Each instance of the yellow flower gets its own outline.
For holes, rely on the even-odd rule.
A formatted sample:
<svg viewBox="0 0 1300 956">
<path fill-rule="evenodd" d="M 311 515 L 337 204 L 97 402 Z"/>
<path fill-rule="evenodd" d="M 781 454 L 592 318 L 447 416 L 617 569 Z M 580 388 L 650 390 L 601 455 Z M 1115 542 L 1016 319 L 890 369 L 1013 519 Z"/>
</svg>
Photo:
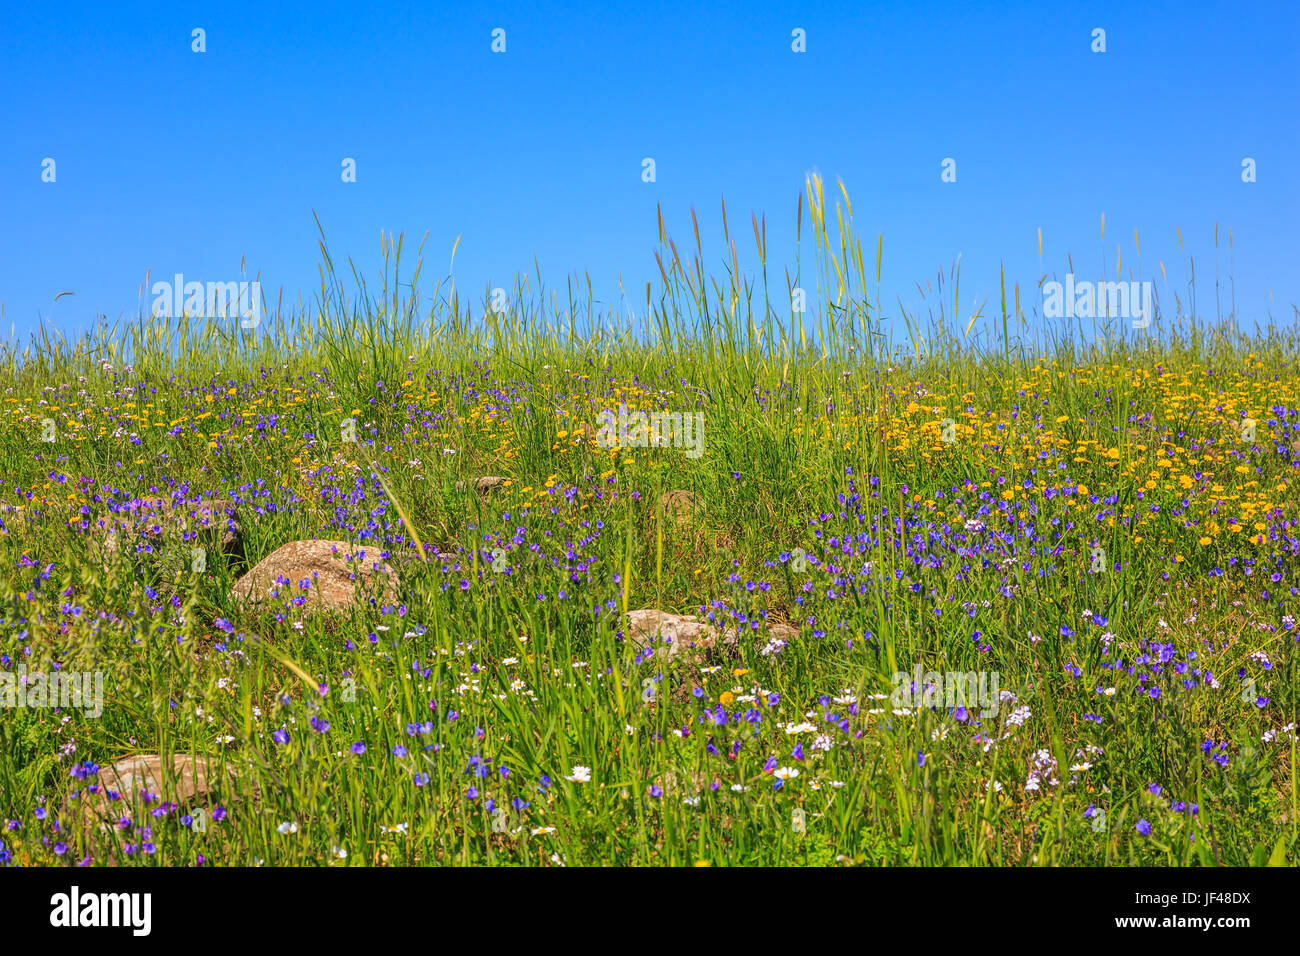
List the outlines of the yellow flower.
<svg viewBox="0 0 1300 956">
<path fill-rule="evenodd" d="M 1211 543 L 1211 539 L 1207 536 L 1200 538 L 1198 543 L 1202 546 L 1207 546 Z"/>
</svg>

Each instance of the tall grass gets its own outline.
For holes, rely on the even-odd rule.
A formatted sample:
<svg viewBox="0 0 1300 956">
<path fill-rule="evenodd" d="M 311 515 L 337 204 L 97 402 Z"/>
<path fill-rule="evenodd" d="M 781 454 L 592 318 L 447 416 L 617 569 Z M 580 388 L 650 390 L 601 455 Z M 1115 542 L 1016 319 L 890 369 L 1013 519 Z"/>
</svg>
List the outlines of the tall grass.
<svg viewBox="0 0 1300 956">
<path fill-rule="evenodd" d="M 728 268 L 710 275 L 698 225 L 681 245 L 659 224 L 658 274 L 637 324 L 597 308 L 588 276 L 547 294 L 539 276 L 518 279 L 503 309 L 462 299 L 447 271 L 422 299 L 423 241 L 408 262 L 402 237 L 383 237 L 377 278 L 350 262 L 343 278 L 323 239 L 315 306 L 274 310 L 256 330 L 189 316 L 104 325 L 71 344 L 49 334 L 0 354 L 9 401 L 0 439 L 11 472 L 0 500 L 4 667 L 100 669 L 108 676 L 103 716 L 12 708 L 0 723 L 0 813 L 20 824 L 2 835 L 11 862 L 290 864 L 1237 864 L 1292 861 L 1296 851 L 1294 545 L 1297 330 L 1196 317 L 1192 261 L 1185 296 L 1140 335 L 1114 316 L 1088 328 L 1045 325 L 1028 305 L 1039 293 L 1000 281 L 996 310 L 962 310 L 960 262 L 921 286 L 922 310 L 890 315 L 879 297 L 886 238 L 858 239 L 848 190 L 812 179 L 798 204 L 798 234 L 811 253 L 770 277 L 765 222 L 721 220 Z M 392 560 L 403 580 L 397 607 L 362 589 L 355 606 L 333 616 L 306 616 L 291 603 L 250 611 L 229 596 L 238 575 L 287 540 L 344 538 Z M 237 774 L 209 800 L 202 834 L 182 806 L 157 817 L 135 802 L 113 834 L 50 824 L 87 798 L 73 768 L 137 752 L 203 754 Z M 244 531 L 244 555 L 212 554 L 203 574 L 186 571 L 187 531 L 98 551 L 95 520 L 125 500 L 169 493 L 234 500 Z M 946 706 L 895 706 L 895 674 L 995 671 L 1015 697 L 977 725 Z M 690 460 L 676 448 L 597 448 L 602 412 L 631 408 L 704 413 L 706 454 Z M 700 615 L 742 637 L 664 661 L 630 643 L 622 611 L 648 607 Z M 1254 444 L 1227 434 L 1247 415 L 1259 422 Z M 510 483 L 481 496 L 474 481 L 488 474 Z M 800 772 L 778 785 L 769 760 Z M 57 441 L 39 440 L 45 417 L 57 422 Z M 690 492 L 680 516 L 663 495 Z M 798 629 L 773 651 L 778 622 Z M 357 443 L 342 439 L 344 419 L 358 423 Z M 1237 671 L 1259 692 L 1244 700 Z"/>
</svg>

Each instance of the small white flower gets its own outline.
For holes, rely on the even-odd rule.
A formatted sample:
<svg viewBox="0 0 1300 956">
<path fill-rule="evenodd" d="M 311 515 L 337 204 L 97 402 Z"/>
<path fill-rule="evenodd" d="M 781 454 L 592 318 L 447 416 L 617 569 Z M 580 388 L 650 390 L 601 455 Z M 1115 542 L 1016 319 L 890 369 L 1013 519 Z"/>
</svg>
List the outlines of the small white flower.
<svg viewBox="0 0 1300 956">
<path fill-rule="evenodd" d="M 572 768 L 571 775 L 565 777 L 566 780 L 577 783 L 588 783 L 591 779 L 591 768 L 580 765 L 576 765 Z"/>
</svg>

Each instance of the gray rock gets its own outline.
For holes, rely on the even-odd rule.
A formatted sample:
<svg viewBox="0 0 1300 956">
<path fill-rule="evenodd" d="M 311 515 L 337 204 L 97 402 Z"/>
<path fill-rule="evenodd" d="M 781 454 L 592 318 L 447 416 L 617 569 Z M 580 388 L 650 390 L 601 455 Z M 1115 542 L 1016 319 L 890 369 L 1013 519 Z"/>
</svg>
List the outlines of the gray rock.
<svg viewBox="0 0 1300 956">
<path fill-rule="evenodd" d="M 676 659 L 681 653 L 693 650 L 705 652 L 713 648 L 719 637 L 718 629 L 711 624 L 693 615 L 676 614 L 653 609 L 640 609 L 627 612 L 628 624 L 624 631 L 627 639 L 641 649 L 653 648 L 655 654 L 667 660 Z"/>
<path fill-rule="evenodd" d="M 288 601 L 299 596 L 305 597 L 304 610 L 337 610 L 352 606 L 357 599 L 359 583 L 365 595 L 374 597 L 382 603 L 396 603 L 398 578 L 392 567 L 381 558 L 380 546 L 354 546 L 345 541 L 307 539 L 285 544 L 260 561 L 233 586 L 231 598 L 254 605 L 267 600 Z M 310 587 L 301 586 L 304 581 L 310 581 Z"/>
</svg>

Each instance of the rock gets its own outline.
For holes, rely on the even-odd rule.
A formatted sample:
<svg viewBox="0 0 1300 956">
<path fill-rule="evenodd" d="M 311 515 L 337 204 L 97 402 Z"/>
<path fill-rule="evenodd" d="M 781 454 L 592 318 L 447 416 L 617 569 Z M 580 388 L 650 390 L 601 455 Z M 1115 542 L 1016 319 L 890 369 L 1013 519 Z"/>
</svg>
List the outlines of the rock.
<svg viewBox="0 0 1300 956">
<path fill-rule="evenodd" d="M 159 754 L 142 754 L 125 757 L 100 770 L 97 778 L 88 778 L 86 784 L 98 784 L 94 793 L 87 786 L 80 789 L 77 797 L 64 802 L 62 815 L 65 822 L 78 823 L 87 829 L 86 852 L 94 862 L 116 865 L 120 863 L 118 837 L 107 836 L 125 816 L 139 823 L 149 819 L 149 812 L 170 803 L 183 808 L 219 802 L 221 786 L 237 784 L 237 775 L 231 766 L 222 767 L 219 760 L 185 754 L 174 754 L 170 774 L 166 772 L 166 763 Z M 231 786 L 225 799 L 229 801 L 245 795 Z M 146 804 L 141 792 L 150 794 L 151 800 Z M 110 799 L 109 790 L 117 794 L 117 799 Z M 249 792 L 256 794 L 256 785 Z"/>
<path fill-rule="evenodd" d="M 356 600 L 358 583 L 362 584 L 362 593 L 385 603 L 396 603 L 398 575 L 381 557 L 382 549 L 377 546 L 353 546 L 347 542 L 310 539 L 287 543 L 264 558 L 235 583 L 231 593 L 233 599 L 255 604 L 274 596 L 282 600 L 304 598 L 302 605 L 306 610 L 336 610 L 352 606 Z"/>
<path fill-rule="evenodd" d="M 486 496 L 492 491 L 505 485 L 509 479 L 498 476 L 484 476 L 479 478 L 475 482 L 475 490 L 481 496 Z"/>
<path fill-rule="evenodd" d="M 668 660 L 674 659 L 684 652 L 690 650 L 709 651 L 718 640 L 718 628 L 692 615 L 680 615 L 653 609 L 640 609 L 627 612 L 628 625 L 625 631 L 626 638 L 642 650 L 653 647 L 656 654 Z"/>
<path fill-rule="evenodd" d="M 129 541 L 145 536 L 160 541 L 171 531 L 183 535 L 192 531 L 228 555 L 239 555 L 242 551 L 242 532 L 235 502 L 221 499 L 199 499 L 191 500 L 166 497 L 152 497 L 130 502 L 97 521 L 93 527 L 103 532 L 101 543 L 105 553 L 112 554 L 119 550 L 119 538 L 123 536 Z M 129 550 L 136 550 L 133 544 Z"/>
<path fill-rule="evenodd" d="M 746 626 L 744 632 L 759 642 L 760 647 L 768 640 L 781 640 L 788 643 L 800 636 L 800 628 L 782 623 L 769 623 L 766 627 L 754 630 Z M 739 642 L 739 629 L 735 627 L 729 627 L 724 630 L 721 643 L 727 647 L 735 647 Z"/>
<path fill-rule="evenodd" d="M 768 637 L 782 640 L 789 642 L 799 637 L 800 633 L 800 629 L 792 625 L 779 623 L 769 624 L 767 631 Z"/>
<path fill-rule="evenodd" d="M 679 526 L 686 525 L 703 512 L 703 507 L 698 498 L 694 493 L 684 490 L 675 490 L 664 493 L 661 497 L 661 501 L 665 518 L 673 521 Z"/>
<path fill-rule="evenodd" d="M 101 785 L 120 794 L 123 800 L 130 801 L 142 790 L 155 795 L 160 799 L 184 805 L 193 801 L 195 797 L 207 795 L 220 780 L 221 775 L 216 761 L 185 754 L 174 754 L 172 761 L 171 786 L 164 771 L 164 759 L 157 753 L 127 757 L 117 761 L 99 775 Z M 233 779 L 233 769 L 227 768 L 226 776 Z"/>
<path fill-rule="evenodd" d="M 184 806 L 206 797 L 223 781 L 219 762 L 204 757 L 178 753 L 172 757 L 172 774 L 166 774 L 164 758 L 156 754 L 144 754 L 125 757 L 100 770 L 97 779 L 91 778 L 87 783 L 98 783 L 98 791 L 93 793 L 87 788 L 82 790 L 78 800 L 67 805 L 73 816 L 80 815 L 84 824 L 97 817 L 103 820 L 115 821 L 122 816 L 135 816 L 134 807 L 142 791 L 152 795 L 151 808 L 167 801 Z M 224 776 L 228 782 L 236 779 L 233 768 L 226 766 Z M 110 798 L 109 791 L 119 794 L 117 800 Z"/>
</svg>

